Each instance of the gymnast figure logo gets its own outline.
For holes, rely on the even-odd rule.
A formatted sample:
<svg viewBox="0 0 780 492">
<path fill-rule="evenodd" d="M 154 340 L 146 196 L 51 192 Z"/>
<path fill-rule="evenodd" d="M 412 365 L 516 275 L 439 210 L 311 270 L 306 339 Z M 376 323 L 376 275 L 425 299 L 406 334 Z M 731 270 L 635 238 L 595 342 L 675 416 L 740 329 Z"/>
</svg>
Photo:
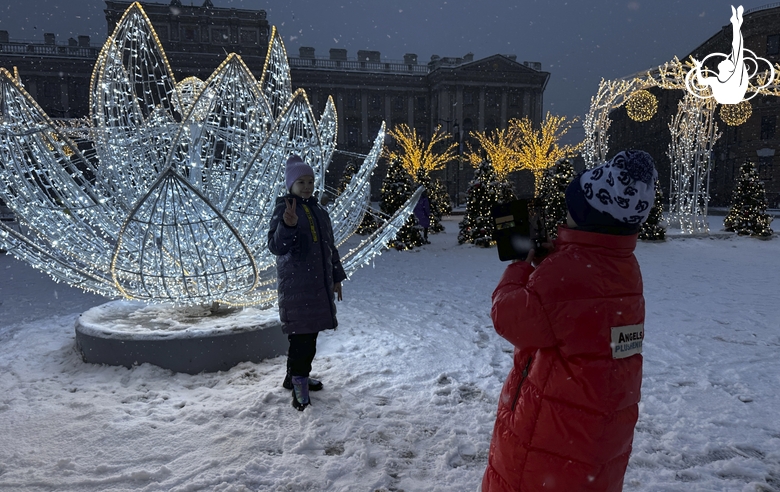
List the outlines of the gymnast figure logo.
<svg viewBox="0 0 780 492">
<path fill-rule="evenodd" d="M 768 60 L 758 57 L 751 50 L 744 48 L 743 39 L 741 32 L 743 7 L 739 6 L 736 10 L 732 5 L 732 15 L 731 20 L 733 34 L 731 54 L 715 53 L 710 54 L 700 61 L 693 59 L 694 67 L 686 74 L 685 81 L 688 92 L 697 97 L 705 99 L 711 97 L 721 104 L 736 104 L 751 99 L 757 95 L 759 91 L 773 83 L 775 74 L 773 65 Z M 759 69 L 761 62 L 765 63 L 768 67 L 768 77 L 763 85 L 754 86 L 752 94 L 745 99 L 751 79 L 755 77 Z M 709 69 L 703 65 L 711 58 L 724 58 L 717 64 L 718 72 Z"/>
</svg>

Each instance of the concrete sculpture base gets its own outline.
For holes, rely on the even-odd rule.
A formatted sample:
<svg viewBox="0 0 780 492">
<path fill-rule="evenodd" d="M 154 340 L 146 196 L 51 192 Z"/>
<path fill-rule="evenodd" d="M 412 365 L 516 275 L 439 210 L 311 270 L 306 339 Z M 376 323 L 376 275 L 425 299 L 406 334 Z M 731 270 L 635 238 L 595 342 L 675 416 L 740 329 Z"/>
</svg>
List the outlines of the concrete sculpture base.
<svg viewBox="0 0 780 492">
<path fill-rule="evenodd" d="M 276 308 L 264 310 L 255 308 L 231 309 L 212 313 L 208 307 L 175 308 L 169 305 L 151 305 L 130 301 L 113 301 L 90 309 L 81 315 L 76 324 L 76 340 L 77 348 L 85 362 L 129 367 L 148 363 L 177 372 L 193 374 L 227 370 L 241 362 L 257 362 L 287 353 L 288 341 L 282 331 Z"/>
</svg>

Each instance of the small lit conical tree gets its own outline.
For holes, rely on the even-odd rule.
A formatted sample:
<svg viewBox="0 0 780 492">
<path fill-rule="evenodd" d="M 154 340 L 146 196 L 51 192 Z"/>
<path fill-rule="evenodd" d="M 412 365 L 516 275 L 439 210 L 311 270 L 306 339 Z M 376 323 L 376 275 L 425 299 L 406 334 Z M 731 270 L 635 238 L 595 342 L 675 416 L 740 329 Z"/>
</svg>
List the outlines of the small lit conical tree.
<svg viewBox="0 0 780 492">
<path fill-rule="evenodd" d="M 557 230 L 558 226 L 566 222 L 567 208 L 565 198 L 565 193 L 566 189 L 574 177 L 574 168 L 568 160 L 564 159 L 554 166 L 546 170 L 540 183 L 536 199 L 544 213 L 544 226 L 549 238 L 554 240 L 557 236 Z"/>
<path fill-rule="evenodd" d="M 665 228 L 662 224 L 663 218 L 663 204 L 664 196 L 659 181 L 656 179 L 655 190 L 654 204 L 649 213 L 648 218 L 643 225 L 638 237 L 643 240 L 661 241 L 665 240 Z"/>
<path fill-rule="evenodd" d="M 349 159 L 348 163 L 343 172 L 342 177 L 339 183 L 337 190 L 337 196 L 341 194 L 348 186 L 353 177 L 358 171 L 358 167 L 354 160 Z"/>
<path fill-rule="evenodd" d="M 354 160 L 350 160 L 345 168 L 337 189 L 337 196 L 346 190 L 350 182 L 359 169 L 359 167 Z M 379 227 L 379 223 L 376 221 L 371 213 L 369 208 L 365 214 L 363 220 L 354 233 L 361 235 L 366 235 L 372 233 Z"/>
<path fill-rule="evenodd" d="M 361 223 L 358 227 L 355 232 L 360 235 L 367 235 L 372 233 L 377 230 L 380 224 L 375 218 L 372 214 L 370 207 L 369 207 Z"/>
<path fill-rule="evenodd" d="M 539 187 L 545 170 L 560 160 L 574 155 L 582 144 L 572 145 L 561 145 L 560 140 L 571 128 L 576 119 L 567 122 L 565 116 L 553 116 L 548 112 L 539 129 L 534 129 L 532 122 L 529 118 L 515 119 L 510 120 L 508 131 L 512 142 L 516 142 L 517 147 L 515 156 L 519 164 L 518 168 L 531 171 L 534 175 L 535 189 L 535 195 L 538 194 Z"/>
<path fill-rule="evenodd" d="M 398 160 L 391 160 L 387 172 L 382 184 L 380 203 L 380 208 L 382 212 L 390 216 L 400 209 L 413 193 L 415 188 L 412 178 Z M 399 250 L 411 249 L 416 246 L 420 246 L 424 243 L 419 229 L 415 227 L 415 217 L 411 214 L 405 224 L 398 232 L 396 237 L 387 245 Z"/>
<path fill-rule="evenodd" d="M 385 154 L 390 161 L 397 160 L 401 164 L 408 174 L 414 177 L 418 183 L 426 187 L 432 213 L 429 233 L 436 233 L 445 230 L 441 224 L 441 215 L 436 212 L 446 205 L 438 203 L 439 196 L 433 192 L 435 186 L 430 178 L 430 173 L 441 169 L 448 163 L 456 158 L 457 143 L 450 143 L 450 136 L 437 127 L 427 145 L 418 135 L 416 130 L 405 124 L 400 124 L 388 132 L 397 145 L 391 150 L 385 148 Z"/>
<path fill-rule="evenodd" d="M 452 211 L 452 203 L 446 186 L 439 179 L 432 179 L 429 191 L 429 195 L 431 199 L 431 209 L 434 216 L 437 220 L 442 231 L 445 229 L 440 223 L 442 217 L 446 215 L 450 215 Z"/>
<path fill-rule="evenodd" d="M 494 226 L 491 210 L 496 203 L 506 203 L 516 198 L 510 184 L 505 180 L 499 180 L 490 162 L 486 159 L 478 166 L 466 192 L 466 210 L 463 220 L 459 223 L 458 244 L 471 243 L 479 246 L 488 247 L 494 244 L 493 236 Z"/>
<path fill-rule="evenodd" d="M 735 232 L 740 235 L 748 235 L 758 237 L 770 237 L 773 232 L 770 226 L 772 219 L 766 212 L 767 202 L 764 184 L 758 178 L 755 166 L 752 162 L 745 162 L 741 167 L 739 176 L 732 194 L 730 211 L 724 221 L 724 226 L 727 231 Z"/>
</svg>

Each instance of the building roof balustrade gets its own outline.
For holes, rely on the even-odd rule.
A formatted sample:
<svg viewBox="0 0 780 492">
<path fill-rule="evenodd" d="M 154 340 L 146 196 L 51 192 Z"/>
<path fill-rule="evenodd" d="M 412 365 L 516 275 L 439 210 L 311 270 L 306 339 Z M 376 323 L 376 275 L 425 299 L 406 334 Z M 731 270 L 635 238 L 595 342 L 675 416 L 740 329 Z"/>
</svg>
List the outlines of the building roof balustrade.
<svg viewBox="0 0 780 492">
<path fill-rule="evenodd" d="M 417 74 L 425 75 L 429 73 L 429 68 L 427 65 L 405 64 L 401 62 L 373 62 L 353 60 L 337 60 L 326 58 L 309 58 L 287 57 L 291 68 L 308 68 L 339 71 L 354 71 L 369 72 Z"/>
<path fill-rule="evenodd" d="M 96 59 L 101 48 L 95 47 L 86 47 L 62 45 L 53 45 L 11 42 L 9 43 L 0 43 L 0 53 L 13 56 L 17 55 L 24 56 L 32 54 L 37 55 L 55 56 L 79 58 L 87 58 Z"/>
</svg>

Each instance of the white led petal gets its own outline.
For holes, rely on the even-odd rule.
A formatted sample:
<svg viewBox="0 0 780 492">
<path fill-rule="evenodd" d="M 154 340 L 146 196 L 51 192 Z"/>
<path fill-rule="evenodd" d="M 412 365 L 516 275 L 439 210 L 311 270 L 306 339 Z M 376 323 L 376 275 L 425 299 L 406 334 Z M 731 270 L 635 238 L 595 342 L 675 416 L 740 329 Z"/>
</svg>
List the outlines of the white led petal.
<svg viewBox="0 0 780 492">
<path fill-rule="evenodd" d="M 185 179 L 170 169 L 140 202 L 123 226 L 113 259 L 112 274 L 117 286 L 126 297 L 143 300 L 166 300 L 176 304 L 207 303 L 238 293 L 245 294 L 255 289 L 257 280 L 256 269 L 253 258 L 238 234 L 215 208 Z"/>
</svg>

